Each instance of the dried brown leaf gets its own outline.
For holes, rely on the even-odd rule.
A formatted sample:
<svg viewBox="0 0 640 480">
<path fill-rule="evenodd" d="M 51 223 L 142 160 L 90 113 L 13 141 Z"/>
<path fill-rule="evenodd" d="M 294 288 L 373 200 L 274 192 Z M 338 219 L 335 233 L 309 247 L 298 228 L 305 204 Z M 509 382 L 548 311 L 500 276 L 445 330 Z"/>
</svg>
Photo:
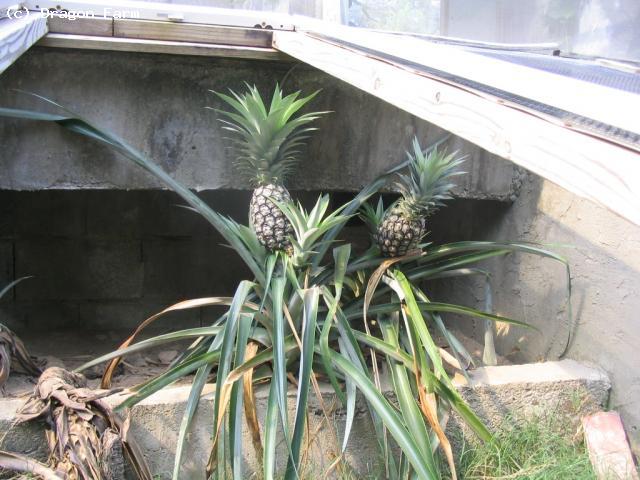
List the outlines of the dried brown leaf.
<svg viewBox="0 0 640 480">
<path fill-rule="evenodd" d="M 65 480 L 65 477 L 59 476 L 51 469 L 47 466 L 39 462 L 28 457 L 13 453 L 2 451 L 0 451 L 0 468 L 9 471 L 27 473 L 37 475 L 45 480 Z"/>
<path fill-rule="evenodd" d="M 42 417 L 47 426 L 47 436 L 50 452 L 50 464 L 61 478 L 92 480 L 113 480 L 124 477 L 123 449 L 139 479 L 152 480 L 150 471 L 139 449 L 130 439 L 123 440 L 123 433 L 127 428 L 125 424 L 101 398 L 115 391 L 95 391 L 87 388 L 86 380 L 82 375 L 54 367 L 43 371 L 32 395 L 18 413 L 21 423 Z"/>
<path fill-rule="evenodd" d="M 245 415 L 250 432 L 255 452 L 257 458 L 263 458 L 263 446 L 261 440 L 260 428 L 257 415 L 257 411 L 255 397 L 253 387 L 253 368 L 243 376 L 243 383 L 244 409 Z M 257 353 L 259 346 L 256 342 L 250 342 L 247 346 L 244 360 L 247 361 L 254 357 Z"/>
</svg>

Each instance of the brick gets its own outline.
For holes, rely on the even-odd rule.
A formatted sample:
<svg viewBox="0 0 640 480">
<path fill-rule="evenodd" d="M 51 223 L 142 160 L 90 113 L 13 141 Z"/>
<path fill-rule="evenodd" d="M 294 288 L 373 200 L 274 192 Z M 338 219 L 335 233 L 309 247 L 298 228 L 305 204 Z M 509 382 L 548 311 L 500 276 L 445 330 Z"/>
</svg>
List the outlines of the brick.
<svg viewBox="0 0 640 480">
<path fill-rule="evenodd" d="M 586 443 L 591 461 L 597 476 L 598 480 L 638 480 L 638 475 L 619 413 L 612 411 L 610 412 L 599 412 L 583 418 L 582 424 Z"/>
<path fill-rule="evenodd" d="M 116 241 L 64 239 L 24 240 L 16 244 L 16 276 L 33 275 L 35 278 L 18 286 L 17 299 L 25 300 L 63 299 L 67 300 L 90 299 L 134 299 L 140 296 L 142 288 L 143 267 L 140 251 L 140 243 L 133 241 Z"/>
</svg>

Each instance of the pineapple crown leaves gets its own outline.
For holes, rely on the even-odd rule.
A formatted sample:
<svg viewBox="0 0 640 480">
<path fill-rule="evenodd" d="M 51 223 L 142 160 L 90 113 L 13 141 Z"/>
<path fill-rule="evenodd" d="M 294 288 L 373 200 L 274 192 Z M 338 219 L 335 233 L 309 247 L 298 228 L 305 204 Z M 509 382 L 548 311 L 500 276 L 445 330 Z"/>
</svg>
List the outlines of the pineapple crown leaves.
<svg viewBox="0 0 640 480">
<path fill-rule="evenodd" d="M 412 144 L 414 152 L 407 152 L 409 163 L 409 173 L 397 173 L 398 179 L 395 183 L 403 198 L 397 205 L 401 208 L 405 209 L 412 215 L 425 215 L 444 205 L 444 201 L 452 198 L 450 192 L 454 185 L 451 181 L 453 177 L 466 173 L 458 170 L 458 166 L 465 161 L 465 157 L 458 157 L 458 151 L 448 154 L 444 151 L 439 151 L 437 147 L 424 151 L 421 147 L 418 140 L 415 136 Z"/>
<path fill-rule="evenodd" d="M 247 85 L 247 92 L 239 94 L 230 89 L 230 95 L 211 91 L 231 107 L 231 111 L 215 109 L 222 116 L 221 121 L 225 130 L 233 133 L 231 140 L 237 154 L 234 164 L 240 174 L 250 179 L 254 185 L 273 183 L 282 185 L 297 163 L 306 139 L 318 128 L 307 126 L 326 112 L 311 112 L 298 115 L 299 111 L 317 95 L 318 91 L 300 99 L 300 91 L 285 96 L 277 83 L 268 109 L 256 86 Z"/>
<path fill-rule="evenodd" d="M 375 208 L 368 202 L 364 203 L 358 212 L 360 217 L 364 222 L 372 233 L 375 233 L 383 219 L 385 211 L 383 201 L 381 196 Z"/>
<path fill-rule="evenodd" d="M 299 202 L 296 204 L 292 202 L 280 202 L 275 199 L 271 199 L 285 215 L 291 223 L 294 231 L 291 241 L 294 250 L 293 259 L 294 265 L 299 266 L 305 265 L 309 256 L 316 253 L 314 249 L 324 244 L 322 237 L 331 229 L 345 222 L 352 216 L 341 214 L 346 205 L 328 214 L 327 213 L 330 201 L 329 195 L 321 195 L 310 212 L 306 211 Z"/>
</svg>

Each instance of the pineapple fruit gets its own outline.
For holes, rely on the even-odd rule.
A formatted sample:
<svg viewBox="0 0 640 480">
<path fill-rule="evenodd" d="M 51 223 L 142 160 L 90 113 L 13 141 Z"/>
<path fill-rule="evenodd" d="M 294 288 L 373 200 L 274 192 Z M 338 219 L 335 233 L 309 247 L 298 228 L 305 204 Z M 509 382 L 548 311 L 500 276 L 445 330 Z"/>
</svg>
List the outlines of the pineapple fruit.
<svg viewBox="0 0 640 480">
<path fill-rule="evenodd" d="M 291 251 L 289 236 L 294 232 L 291 224 L 276 203 L 290 203 L 291 197 L 284 184 L 287 177 L 292 171 L 298 161 L 304 141 L 315 128 L 308 125 L 325 112 L 298 113 L 317 93 L 300 98 L 300 91 L 284 96 L 282 90 L 276 85 L 270 104 L 266 106 L 255 86 L 248 86 L 248 91 L 240 95 L 230 90 L 230 95 L 213 92 L 231 107 L 231 111 L 216 110 L 222 115 L 223 128 L 233 133 L 231 139 L 237 155 L 235 163 L 238 173 L 250 181 L 254 189 L 250 203 L 249 220 L 260 243 L 270 251 Z"/>
<path fill-rule="evenodd" d="M 456 153 L 448 154 L 440 152 L 435 148 L 425 154 L 416 137 L 413 142 L 413 152 L 407 152 L 409 163 L 409 172 L 405 174 L 399 174 L 395 185 L 402 196 L 382 215 L 374 234 L 374 239 L 383 255 L 387 257 L 403 256 L 417 248 L 426 231 L 426 218 L 438 208 L 443 205 L 443 201 L 451 198 L 450 191 L 453 186 L 451 182 L 452 177 L 462 174 L 457 168 L 464 160 L 456 157 Z"/>
</svg>

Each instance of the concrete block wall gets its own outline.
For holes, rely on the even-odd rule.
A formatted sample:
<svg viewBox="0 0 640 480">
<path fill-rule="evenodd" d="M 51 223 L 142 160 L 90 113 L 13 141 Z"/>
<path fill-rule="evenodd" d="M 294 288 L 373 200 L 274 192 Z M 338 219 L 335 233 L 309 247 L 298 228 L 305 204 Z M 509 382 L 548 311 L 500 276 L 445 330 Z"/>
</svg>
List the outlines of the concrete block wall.
<svg viewBox="0 0 640 480">
<path fill-rule="evenodd" d="M 181 300 L 209 296 L 232 295 L 239 281 L 252 277 L 238 256 L 224 244 L 222 237 L 200 215 L 180 207 L 181 199 L 171 192 L 155 190 L 124 191 L 106 190 L 49 190 L 34 192 L 0 191 L 2 210 L 0 234 L 0 286 L 25 276 L 34 277 L 21 283 L 0 302 L 2 321 L 19 333 L 45 332 L 50 329 L 79 328 L 96 332 L 131 330 L 147 317 Z M 505 208 L 504 202 L 490 201 L 456 200 L 430 219 L 430 239 L 436 243 L 471 239 L 482 228 L 488 229 Z M 250 191 L 207 191 L 199 194 L 213 208 L 241 222 L 246 222 Z M 174 313 L 157 324 L 159 329 L 175 328 L 175 322 L 184 327 L 197 326 L 213 321 L 218 311 L 215 307 Z M 355 220 L 345 231 L 345 236 L 356 242 L 354 250 L 365 251 L 370 241 L 365 227 Z M 292 191 L 292 196 L 310 207 L 319 192 Z M 332 198 L 336 206 L 345 202 L 350 195 L 340 193 Z"/>
<path fill-rule="evenodd" d="M 0 233 L 0 286 L 25 275 L 34 277 L 20 284 L 0 302 L 0 311 L 7 325 L 19 332 L 81 327 L 96 331 L 130 329 L 152 314 L 175 302 L 189 298 L 233 294 L 238 279 L 250 277 L 240 259 L 224 246 L 222 237 L 197 214 L 177 206 L 182 201 L 175 195 L 166 191 L 59 191 L 24 192 L 0 191 L 0 202 L 4 211 Z M 202 197 L 220 211 L 244 221 L 249 192 L 205 192 Z M 171 318 L 185 326 L 198 326 L 214 313 L 209 309 L 177 313 Z"/>
</svg>

